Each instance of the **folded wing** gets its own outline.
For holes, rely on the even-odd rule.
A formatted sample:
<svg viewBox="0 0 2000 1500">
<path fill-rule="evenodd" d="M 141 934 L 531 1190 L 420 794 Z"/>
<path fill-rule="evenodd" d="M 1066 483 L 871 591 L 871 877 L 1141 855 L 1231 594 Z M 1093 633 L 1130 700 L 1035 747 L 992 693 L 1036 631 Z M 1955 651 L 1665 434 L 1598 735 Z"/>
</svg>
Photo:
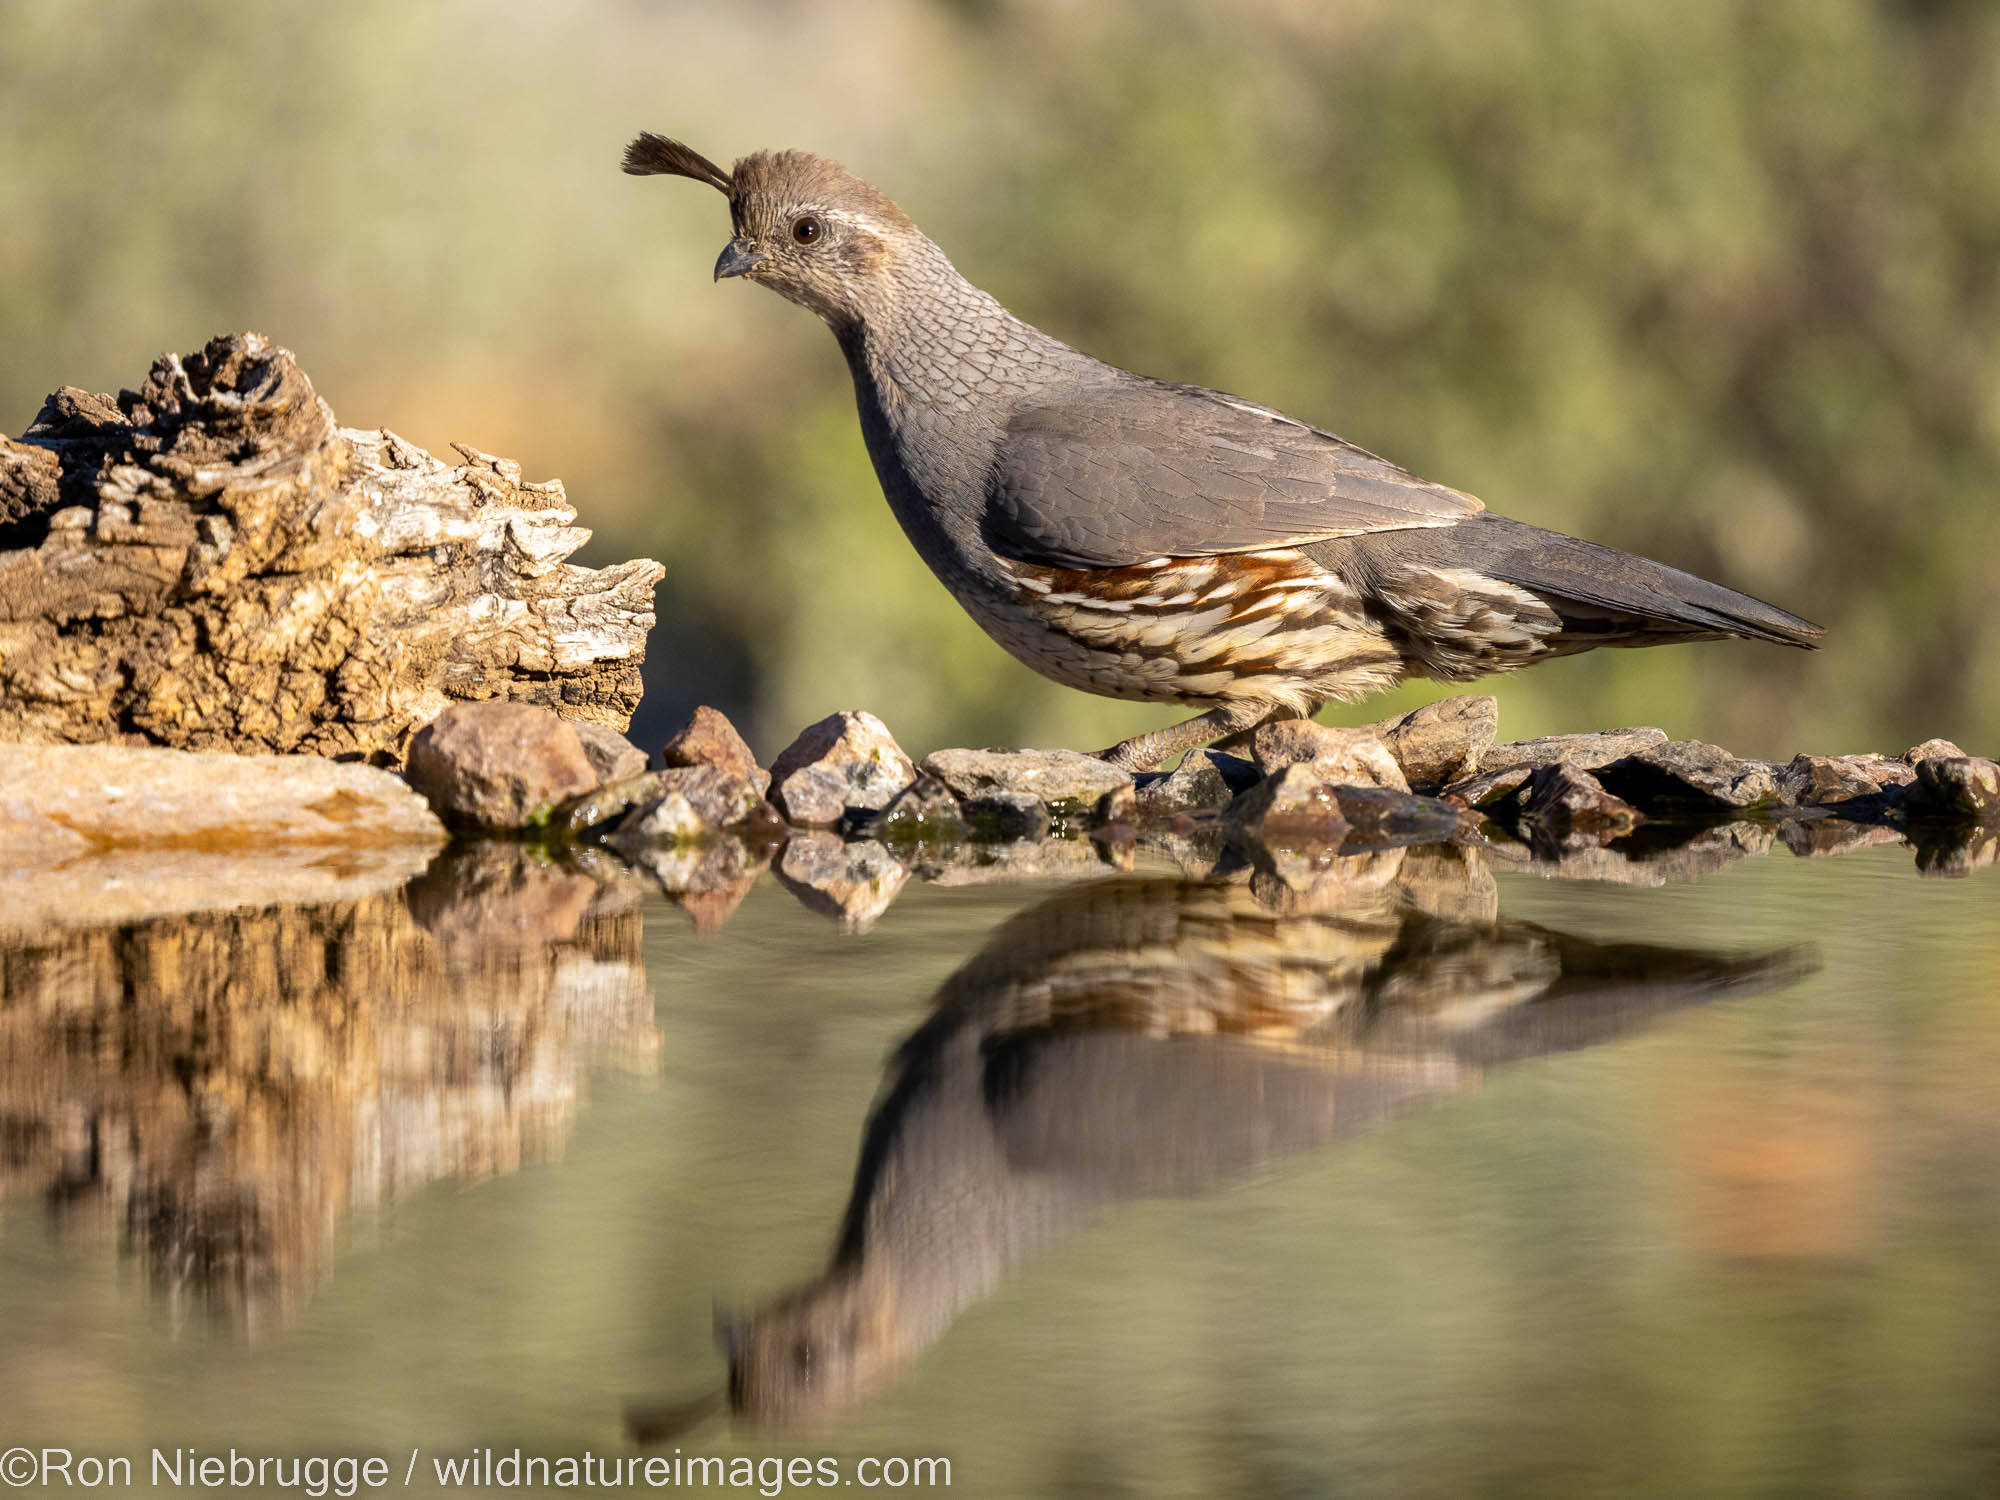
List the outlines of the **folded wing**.
<svg viewBox="0 0 2000 1500">
<path fill-rule="evenodd" d="M 1353 444 L 1273 411 L 1213 391 L 1128 378 L 1125 383 L 1068 395 L 1060 402 L 1017 412 L 1009 423 L 987 479 L 985 540 L 1005 557 L 1051 566 L 1081 568 L 1129 566 L 1155 557 L 1219 555 L 1392 530 L 1448 526 L 1480 513 L 1484 505 L 1471 495 L 1425 481 Z"/>
</svg>

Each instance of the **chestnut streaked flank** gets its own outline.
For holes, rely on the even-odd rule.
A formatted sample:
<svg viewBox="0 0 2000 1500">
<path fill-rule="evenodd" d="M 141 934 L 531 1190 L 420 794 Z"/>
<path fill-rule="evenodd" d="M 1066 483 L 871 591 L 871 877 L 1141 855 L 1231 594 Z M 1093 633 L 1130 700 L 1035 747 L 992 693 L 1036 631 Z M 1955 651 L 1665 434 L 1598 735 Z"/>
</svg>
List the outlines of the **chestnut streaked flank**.
<svg viewBox="0 0 2000 1500">
<path fill-rule="evenodd" d="M 688 176 L 728 196 L 734 231 L 713 274 L 751 279 L 816 312 L 835 333 L 852 372 L 864 438 L 891 509 L 920 555 L 980 625 L 1015 657 L 1051 679 L 1104 696 L 1202 707 L 1200 716 L 1103 751 L 1112 762 L 1137 770 L 1202 742 L 1390 688 L 1411 675 L 1458 682 L 1601 646 L 1638 646 L 1735 636 L 1812 648 L 1821 628 L 1752 597 L 1634 555 L 1492 515 L 1476 497 L 1419 478 L 1361 448 L 1279 412 L 1217 391 L 1151 379 L 1101 363 L 1023 322 L 968 282 L 890 199 L 831 160 L 796 151 L 754 153 L 726 172 L 681 143 L 647 132 L 627 147 L 626 172 Z"/>
</svg>

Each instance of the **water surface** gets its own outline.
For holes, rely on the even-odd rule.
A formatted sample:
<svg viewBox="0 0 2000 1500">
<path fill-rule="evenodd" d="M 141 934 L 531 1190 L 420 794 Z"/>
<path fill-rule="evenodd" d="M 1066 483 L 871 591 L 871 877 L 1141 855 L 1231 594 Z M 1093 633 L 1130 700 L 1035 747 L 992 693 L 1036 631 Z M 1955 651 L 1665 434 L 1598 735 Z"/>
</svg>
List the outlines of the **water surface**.
<svg viewBox="0 0 2000 1500">
<path fill-rule="evenodd" d="M 905 884 L 865 932 L 843 927 L 765 876 L 738 907 L 682 907 L 607 860 L 572 868 L 508 848 L 441 862 L 411 884 L 336 903 L 163 915 L 109 929 L 44 923 L 0 935 L 0 1440 L 145 1459 L 149 1449 L 387 1455 L 392 1469 L 465 1453 L 947 1456 L 962 1494 L 1978 1495 L 2000 1478 L 2000 884 L 1919 876 L 1907 847 L 1813 860 L 1779 851 L 1659 888 L 1550 878 L 1458 851 L 1391 851 L 1351 859 L 1308 891 L 1188 879 L 1161 861 L 1012 885 Z"/>
</svg>

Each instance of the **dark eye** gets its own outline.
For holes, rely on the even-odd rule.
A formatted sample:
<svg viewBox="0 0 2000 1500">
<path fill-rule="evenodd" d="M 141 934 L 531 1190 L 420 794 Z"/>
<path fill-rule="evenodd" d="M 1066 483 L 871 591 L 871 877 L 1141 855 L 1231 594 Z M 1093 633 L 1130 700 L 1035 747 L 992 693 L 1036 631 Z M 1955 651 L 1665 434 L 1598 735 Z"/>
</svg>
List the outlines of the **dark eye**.
<svg viewBox="0 0 2000 1500">
<path fill-rule="evenodd" d="M 823 227 L 818 217 L 807 215 L 794 220 L 791 227 L 791 234 L 796 243 L 803 245 L 815 243 L 823 234 Z"/>
</svg>

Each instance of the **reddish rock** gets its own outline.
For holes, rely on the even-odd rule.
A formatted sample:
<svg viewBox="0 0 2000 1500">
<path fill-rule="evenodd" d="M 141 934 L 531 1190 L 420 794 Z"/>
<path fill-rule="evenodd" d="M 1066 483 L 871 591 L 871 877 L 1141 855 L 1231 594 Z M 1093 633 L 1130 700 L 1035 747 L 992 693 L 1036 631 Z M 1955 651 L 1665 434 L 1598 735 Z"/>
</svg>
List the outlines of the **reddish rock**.
<svg viewBox="0 0 2000 1500">
<path fill-rule="evenodd" d="M 755 784 L 760 796 L 769 794 L 771 775 L 760 767 L 748 745 L 725 715 L 706 704 L 696 708 L 688 723 L 667 740 L 662 749 L 662 763 L 667 767 L 714 766 Z"/>
<path fill-rule="evenodd" d="M 541 707 L 509 700 L 493 700 L 451 705 L 412 738 L 406 775 L 410 783 L 447 822 L 499 830 L 520 829 L 546 818 L 556 804 L 596 788 L 599 778 L 574 724 Z"/>
</svg>

